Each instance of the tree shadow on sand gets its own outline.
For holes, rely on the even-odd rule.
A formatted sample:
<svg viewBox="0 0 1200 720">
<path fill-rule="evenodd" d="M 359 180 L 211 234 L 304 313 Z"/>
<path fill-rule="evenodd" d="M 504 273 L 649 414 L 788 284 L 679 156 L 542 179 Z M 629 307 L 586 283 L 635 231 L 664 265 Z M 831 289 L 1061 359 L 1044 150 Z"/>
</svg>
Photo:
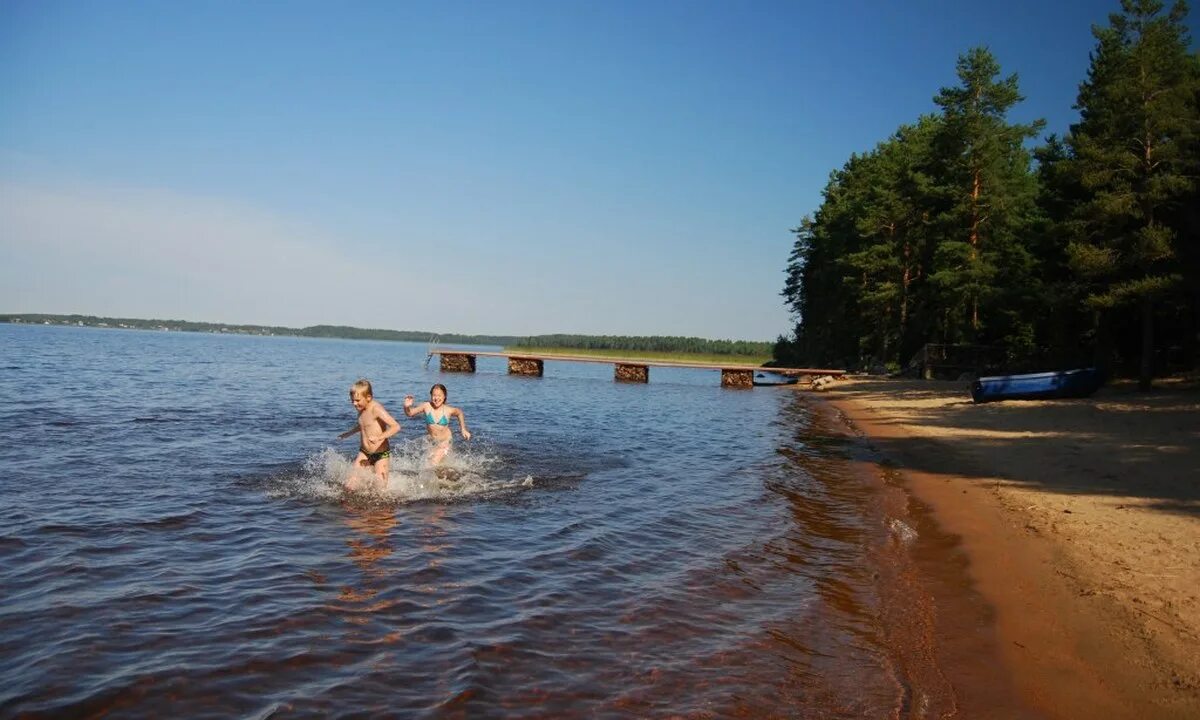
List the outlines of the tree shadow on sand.
<svg viewBox="0 0 1200 720">
<path fill-rule="evenodd" d="M 1012 401 L 982 404 L 971 403 L 967 383 L 877 380 L 859 381 L 834 391 L 829 399 L 861 403 L 872 409 L 866 416 L 868 441 L 887 458 L 905 468 L 981 481 L 999 481 L 1028 489 L 1067 494 L 1105 495 L 1149 500 L 1139 507 L 1192 516 L 1200 515 L 1200 383 L 1174 383 L 1149 393 L 1140 393 L 1129 383 L 1103 388 L 1087 399 Z"/>
</svg>

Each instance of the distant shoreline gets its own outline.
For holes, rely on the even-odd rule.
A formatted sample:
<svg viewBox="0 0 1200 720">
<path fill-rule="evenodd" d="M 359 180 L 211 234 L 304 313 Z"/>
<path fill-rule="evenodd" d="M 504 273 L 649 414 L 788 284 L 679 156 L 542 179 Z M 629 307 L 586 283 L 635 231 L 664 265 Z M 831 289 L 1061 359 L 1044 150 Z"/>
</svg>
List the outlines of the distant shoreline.
<svg viewBox="0 0 1200 720">
<path fill-rule="evenodd" d="M 380 329 L 364 329 L 347 326 L 320 325 L 298 328 L 275 326 L 217 323 L 176 320 L 108 317 L 76 314 L 66 315 L 44 314 L 0 314 L 0 323 L 16 324 L 57 325 L 119 329 L 127 329 L 269 336 L 280 336 L 427 342 L 439 337 L 438 333 L 426 331 L 400 331 Z M 480 345 L 503 345 L 522 339 L 514 336 L 458 335 L 441 335 L 441 341 Z"/>
<path fill-rule="evenodd" d="M 0 323 L 38 325 L 229 334 L 390 341 L 448 345 L 479 345 L 511 348 L 556 347 L 568 352 L 598 352 L 597 348 L 606 348 L 606 352 L 635 352 L 664 357 L 695 357 L 699 355 L 718 357 L 725 361 L 734 356 L 770 358 L 772 344 L 765 342 L 716 340 L 663 336 L 614 337 L 610 336 L 564 335 L 511 336 L 505 335 L 471 335 L 426 331 L 367 329 L 348 326 L 318 325 L 301 328 L 275 326 L 202 322 L 181 320 L 110 317 L 78 314 L 9 313 L 0 315 Z"/>
</svg>

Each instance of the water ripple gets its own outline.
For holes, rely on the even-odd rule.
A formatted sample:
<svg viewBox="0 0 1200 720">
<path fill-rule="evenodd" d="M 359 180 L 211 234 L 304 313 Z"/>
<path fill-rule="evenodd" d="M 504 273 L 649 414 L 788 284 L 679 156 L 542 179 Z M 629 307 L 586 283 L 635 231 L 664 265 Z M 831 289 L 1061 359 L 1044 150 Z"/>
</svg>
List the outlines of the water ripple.
<svg viewBox="0 0 1200 720">
<path fill-rule="evenodd" d="M 474 376 L 424 371 L 422 345 L 0 326 L 1 388 L 23 388 L 0 414 L 0 426 L 19 442 L 0 451 L 0 487 L 6 494 L 0 539 L 1 716 L 252 717 L 361 714 L 436 717 L 868 717 L 895 716 L 902 704 L 873 562 L 904 550 L 893 518 L 877 512 L 874 486 L 851 469 L 854 444 L 823 426 L 795 392 L 721 390 L 709 373 L 665 370 L 646 386 L 615 385 L 609 368 L 566 364 L 543 379 L 513 378 L 484 364 Z M 343 486 L 356 445 L 333 439 L 354 421 L 344 395 L 350 382 L 365 374 L 395 415 L 404 392 L 422 396 L 433 382 L 447 382 L 477 437 L 457 444 L 448 468 L 427 468 L 423 426 L 408 419 L 394 444 L 388 486 L 380 493 L 349 493 Z M 48 434 L 57 450 L 53 474 L 34 451 Z M 749 432 L 738 418 L 772 418 Z"/>
</svg>

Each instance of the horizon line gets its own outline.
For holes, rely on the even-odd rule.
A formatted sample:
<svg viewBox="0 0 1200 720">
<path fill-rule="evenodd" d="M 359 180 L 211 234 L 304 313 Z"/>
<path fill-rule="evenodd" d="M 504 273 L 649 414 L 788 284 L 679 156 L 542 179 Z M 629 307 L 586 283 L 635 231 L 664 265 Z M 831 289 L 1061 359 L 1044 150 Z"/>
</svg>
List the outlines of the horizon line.
<svg viewBox="0 0 1200 720">
<path fill-rule="evenodd" d="M 671 338 L 696 339 L 714 342 L 738 342 L 772 344 L 776 340 L 752 340 L 679 335 L 627 335 L 607 333 L 603 334 L 574 332 L 549 332 L 523 335 L 502 333 L 474 333 L 383 328 L 365 328 L 356 326 L 327 323 L 320 323 L 298 327 L 258 323 L 238 323 L 197 320 L 113 316 L 79 313 L 9 312 L 0 312 L 0 321 L 12 324 L 6 318 L 35 316 L 49 318 L 93 318 L 99 320 L 131 320 L 141 322 L 184 323 L 231 327 L 273 328 L 294 331 L 323 327 L 340 327 L 358 331 L 408 333 L 426 335 L 431 337 L 450 336 L 508 338 L 520 339 L 562 335 L 586 337 Z"/>
</svg>

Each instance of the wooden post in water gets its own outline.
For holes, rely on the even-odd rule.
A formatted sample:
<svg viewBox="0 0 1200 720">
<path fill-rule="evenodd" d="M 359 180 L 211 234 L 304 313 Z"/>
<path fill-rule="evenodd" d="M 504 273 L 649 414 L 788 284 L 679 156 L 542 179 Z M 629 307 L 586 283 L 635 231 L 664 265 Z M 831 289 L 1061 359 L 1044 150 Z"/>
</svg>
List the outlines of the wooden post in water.
<svg viewBox="0 0 1200 720">
<path fill-rule="evenodd" d="M 508 357 L 508 373 L 513 374 L 538 377 L 542 377 L 544 373 L 544 360 L 535 358 Z"/>
<path fill-rule="evenodd" d="M 643 383 L 648 383 L 648 377 L 649 371 L 647 365 L 634 364 L 616 363 L 614 373 L 614 380 L 618 382 Z"/>
<path fill-rule="evenodd" d="M 440 370 L 444 372 L 461 372 L 474 373 L 476 370 L 476 356 L 472 354 L 442 353 L 440 357 Z"/>
<path fill-rule="evenodd" d="M 750 370 L 732 369 L 722 369 L 721 374 L 721 387 L 747 388 L 752 388 L 754 372 Z"/>
</svg>

